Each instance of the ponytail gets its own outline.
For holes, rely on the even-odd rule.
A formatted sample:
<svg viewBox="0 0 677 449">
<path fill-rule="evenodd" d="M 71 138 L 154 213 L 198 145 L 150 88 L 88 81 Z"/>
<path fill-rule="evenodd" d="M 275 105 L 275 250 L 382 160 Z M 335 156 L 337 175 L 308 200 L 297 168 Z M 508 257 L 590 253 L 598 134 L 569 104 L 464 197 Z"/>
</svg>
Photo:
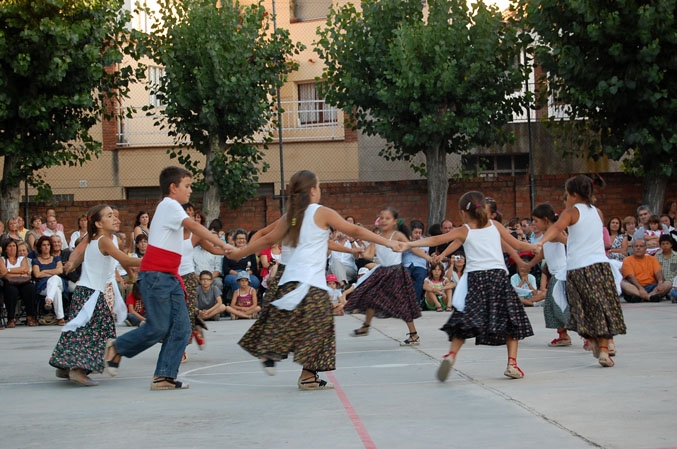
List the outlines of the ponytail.
<svg viewBox="0 0 677 449">
<path fill-rule="evenodd" d="M 488 217 L 486 209 L 486 203 L 484 195 L 480 192 L 476 191 L 471 191 L 466 193 L 459 199 L 459 209 L 467 213 L 470 217 L 472 219 L 477 222 L 477 227 L 482 228 L 488 224 Z"/>
<path fill-rule="evenodd" d="M 287 212 L 287 230 L 283 240 L 286 245 L 293 247 L 297 246 L 304 215 L 307 208 L 310 203 L 310 188 L 317 186 L 317 178 L 315 174 L 305 169 L 294 174 L 290 180 L 289 189 L 289 196 Z"/>
</svg>

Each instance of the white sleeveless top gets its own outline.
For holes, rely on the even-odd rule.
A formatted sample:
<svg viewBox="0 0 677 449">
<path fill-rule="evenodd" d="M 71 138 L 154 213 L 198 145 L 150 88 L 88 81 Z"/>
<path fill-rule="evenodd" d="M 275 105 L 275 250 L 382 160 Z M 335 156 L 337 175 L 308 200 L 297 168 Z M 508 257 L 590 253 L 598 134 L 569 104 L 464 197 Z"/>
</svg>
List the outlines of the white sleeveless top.
<svg viewBox="0 0 677 449">
<path fill-rule="evenodd" d="M 467 224 L 465 225 L 468 230 L 468 234 L 463 246 L 466 256 L 466 264 L 465 273 L 476 271 L 483 271 L 497 269 L 501 269 L 508 273 L 501 247 L 501 238 L 498 230 L 491 219 L 488 226 L 481 229 L 471 229 Z"/>
<path fill-rule="evenodd" d="M 598 263 L 609 262 L 604 249 L 603 234 L 603 225 L 596 207 L 578 203 L 574 205 L 579 212 L 579 219 L 575 225 L 568 226 L 567 257 L 566 261 L 568 270 L 578 269 Z"/>
<path fill-rule="evenodd" d="M 402 263 L 402 253 L 395 252 L 388 247 L 377 244 L 375 244 L 375 256 L 377 260 L 379 265 L 385 267 L 393 266 Z M 388 240 L 392 240 L 392 237 L 396 234 L 393 232 Z"/>
<path fill-rule="evenodd" d="M 181 258 L 181 262 L 178 271 L 179 276 L 183 276 L 192 272 L 195 272 L 195 269 L 193 259 L 194 248 L 192 242 L 192 234 L 190 234 L 188 238 L 182 241 Z"/>
<path fill-rule="evenodd" d="M 14 264 L 11 263 L 8 258 L 3 258 L 5 262 L 6 266 L 6 268 L 10 269 L 11 268 L 19 268 L 24 258 L 24 256 L 18 256 L 17 259 L 16 263 Z"/>
<path fill-rule="evenodd" d="M 316 212 L 321 206 L 317 204 L 310 204 L 306 209 L 300 231 L 298 244 L 294 249 L 284 245 L 283 258 L 286 262 L 285 270 L 280 280 L 279 286 L 289 282 L 301 282 L 324 290 L 328 290 L 326 282 L 325 273 L 328 245 L 329 229 L 322 229 L 315 223 L 314 216 Z"/>
<path fill-rule="evenodd" d="M 547 242 L 543 244 L 543 254 L 550 272 L 557 280 L 565 281 L 567 268 L 566 250 L 564 244 L 557 242 Z"/>
<path fill-rule="evenodd" d="M 82 269 L 80 278 L 76 284 L 103 292 L 107 284 L 111 282 L 111 278 L 115 278 L 115 266 L 118 261 L 111 256 L 106 256 L 102 254 L 99 248 L 99 240 L 104 237 L 100 235 L 99 239 L 90 242 L 85 249 L 84 260 L 82 264 Z"/>
</svg>

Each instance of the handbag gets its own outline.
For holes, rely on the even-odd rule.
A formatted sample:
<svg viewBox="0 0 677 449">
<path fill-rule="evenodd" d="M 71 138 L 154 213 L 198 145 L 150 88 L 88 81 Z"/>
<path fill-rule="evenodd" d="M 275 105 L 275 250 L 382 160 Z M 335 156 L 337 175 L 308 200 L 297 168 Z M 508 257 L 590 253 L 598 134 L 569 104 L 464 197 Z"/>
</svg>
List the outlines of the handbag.
<svg viewBox="0 0 677 449">
<path fill-rule="evenodd" d="M 22 285 L 27 283 L 31 281 L 31 278 L 28 276 L 15 276 L 13 277 L 7 277 L 3 278 L 5 282 L 6 282 L 10 285 Z"/>
</svg>

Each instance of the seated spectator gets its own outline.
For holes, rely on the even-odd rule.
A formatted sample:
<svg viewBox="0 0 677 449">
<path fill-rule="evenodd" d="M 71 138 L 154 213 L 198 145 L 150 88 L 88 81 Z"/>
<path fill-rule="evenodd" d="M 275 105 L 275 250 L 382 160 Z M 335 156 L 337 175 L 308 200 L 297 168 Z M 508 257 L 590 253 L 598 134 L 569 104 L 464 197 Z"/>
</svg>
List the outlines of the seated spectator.
<svg viewBox="0 0 677 449">
<path fill-rule="evenodd" d="M 632 243 L 633 255 L 625 258 L 621 270 L 623 277 L 621 284 L 621 288 L 626 301 L 631 303 L 644 301 L 659 302 L 663 297 L 669 293 L 672 287 L 671 282 L 664 279 L 661 265 L 655 257 L 646 254 L 646 244 L 644 240 L 640 238 L 635 238 Z"/>
<path fill-rule="evenodd" d="M 546 292 L 546 288 L 538 288 L 535 276 L 529 272 L 530 268 L 524 265 L 520 265 L 518 268 L 518 272 L 511 276 L 510 280 L 511 284 L 517 293 L 520 300 L 524 306 L 530 307 L 534 306 L 545 299 Z M 528 263 L 528 259 L 524 261 Z M 542 284 L 546 284 L 543 281 Z"/>
<path fill-rule="evenodd" d="M 347 301 L 349 296 L 355 289 L 360 279 L 361 278 L 368 273 L 369 273 L 370 269 L 366 267 L 363 267 L 358 270 L 357 277 L 357 282 L 353 283 L 349 288 L 344 290 L 341 297 L 339 302 L 342 310 Z"/>
<path fill-rule="evenodd" d="M 25 226 L 25 223 L 23 218 L 20 214 L 16 216 L 17 224 L 17 230 L 23 241 L 24 239 L 25 241 L 28 230 Z"/>
<path fill-rule="evenodd" d="M 29 253 L 35 250 L 35 244 L 42 235 L 41 227 L 42 225 L 42 220 L 40 216 L 33 216 L 31 219 L 31 228 L 26 234 L 26 241 L 28 244 Z"/>
<path fill-rule="evenodd" d="M 330 251 L 329 258 L 329 274 L 333 274 L 338 278 L 339 284 L 342 288 L 347 287 L 352 280 L 355 279 L 357 271 L 357 266 L 355 261 L 355 257 L 352 253 L 348 253 L 336 251 Z M 348 249 L 352 249 L 352 244 L 346 235 L 341 232 L 335 232 L 334 241 Z"/>
<path fill-rule="evenodd" d="M 150 223 L 150 216 L 146 211 L 142 210 L 136 215 L 135 222 L 133 230 L 133 237 L 135 241 L 139 235 L 143 235 L 148 236 Z"/>
<path fill-rule="evenodd" d="M 427 247 L 410 248 L 402 254 L 402 265 L 407 268 L 413 284 L 417 302 L 421 303 L 423 299 L 423 287 L 427 274 L 428 276 L 427 264 L 432 261 L 432 257 L 429 256 Z M 420 220 L 412 220 L 410 223 L 411 234 L 410 239 L 413 241 L 423 238 L 424 225 Z"/>
<path fill-rule="evenodd" d="M 222 291 L 223 289 L 222 269 L 223 265 L 223 255 L 214 254 L 209 251 L 209 246 L 207 249 L 203 248 L 201 244 L 199 244 L 193 248 L 193 261 L 196 274 L 198 274 L 204 271 L 209 271 L 212 277 L 213 285 Z M 205 243 L 205 245 L 212 245 L 209 243 Z"/>
<path fill-rule="evenodd" d="M 77 223 L 78 229 L 72 233 L 70 239 L 68 247 L 71 251 L 75 249 L 77 240 L 87 235 L 87 217 L 85 214 L 81 214 L 77 219 Z"/>
<path fill-rule="evenodd" d="M 628 240 L 629 244 L 631 243 L 635 233 L 636 232 L 637 222 L 636 218 L 632 216 L 628 216 L 623 219 L 622 233 L 623 232 L 628 236 Z M 628 250 L 630 255 L 631 248 L 631 244 Z"/>
<path fill-rule="evenodd" d="M 677 217 L 677 202 L 671 199 L 665 202 L 662 213 L 668 216 L 669 220 L 669 224 L 671 227 L 675 227 L 675 220 Z"/>
<path fill-rule="evenodd" d="M 130 293 L 126 297 L 126 304 L 128 309 L 128 313 L 125 322 L 128 326 L 133 327 L 145 324 L 146 320 L 145 313 L 146 313 L 145 308 L 138 285 L 135 283 Z"/>
<path fill-rule="evenodd" d="M 56 213 L 54 209 L 53 208 L 49 208 L 46 212 L 46 220 L 42 223 L 41 227 L 41 231 L 44 233 L 48 226 L 47 225 L 49 216 L 50 217 L 54 217 L 56 223 L 55 228 L 58 231 L 64 232 L 64 229 L 62 224 L 57 221 L 56 217 Z M 65 246 L 67 243 L 63 245 Z"/>
<path fill-rule="evenodd" d="M 53 324 L 63 326 L 65 322 L 64 304 L 62 295 L 64 290 L 64 285 L 61 275 L 63 272 L 63 266 L 60 257 L 52 255 L 52 244 L 51 240 L 48 236 L 44 235 L 36 241 L 36 255 L 32 260 L 32 272 L 33 276 L 36 280 L 35 290 L 37 294 L 45 296 L 44 308 L 48 311 L 54 309 L 56 320 Z"/>
<path fill-rule="evenodd" d="M 628 255 L 628 244 L 629 246 L 628 236 L 622 231 L 622 223 L 620 217 L 614 216 L 608 221 L 607 227 L 611 241 L 611 245 L 608 251 L 608 258 L 621 261 Z"/>
<path fill-rule="evenodd" d="M 3 250 L 4 257 L 0 259 L 0 276 L 3 280 L 3 293 L 7 317 L 7 328 L 13 328 L 17 325 L 15 315 L 19 299 L 23 302 L 26 314 L 28 326 L 35 326 L 38 324 L 35 318 L 37 313 L 34 293 L 35 287 L 31 279 L 30 269 L 26 257 L 19 255 L 17 242 L 11 239 L 5 243 Z"/>
<path fill-rule="evenodd" d="M 660 218 L 661 224 L 667 228 L 670 233 L 675 230 L 675 229 L 671 223 L 671 221 L 670 216 L 666 214 L 663 214 L 659 216 Z"/>
<path fill-rule="evenodd" d="M 222 291 L 214 283 L 212 273 L 208 269 L 200 272 L 199 276 L 200 286 L 197 290 L 196 300 L 197 298 L 198 317 L 204 320 L 211 320 L 218 321 L 220 314 L 226 311 L 226 307 L 223 303 L 222 298 Z"/>
<path fill-rule="evenodd" d="M 659 241 L 660 236 L 667 233 L 663 229 L 658 215 L 651 215 L 648 220 L 648 229 L 645 229 L 644 234 L 644 239 L 646 243 L 646 254 L 654 255 L 660 250 Z"/>
<path fill-rule="evenodd" d="M 244 271 L 248 273 L 250 277 L 250 285 L 255 289 L 260 288 L 260 282 L 256 274 L 258 269 L 256 255 L 252 254 L 237 261 L 231 260 L 226 255 L 223 259 L 223 267 L 222 272 L 224 275 L 224 289 L 227 288 L 232 292 L 238 289 L 238 282 L 237 280 L 239 272 Z M 237 248 L 245 247 L 247 243 L 247 232 L 243 229 L 236 229 L 234 236 L 234 246 Z"/>
<path fill-rule="evenodd" d="M 277 262 L 278 264 L 281 257 L 281 246 L 279 242 L 275 242 L 272 246 L 261 251 L 259 256 L 259 260 L 261 267 L 260 275 L 262 280 L 262 284 L 267 285 L 267 281 L 269 277 L 269 273 L 271 269 Z"/>
<path fill-rule="evenodd" d="M 655 256 L 661 266 L 663 274 L 663 279 L 668 280 L 674 279 L 677 275 L 677 253 L 673 249 L 673 245 L 674 241 L 670 235 L 666 234 L 660 236 L 659 243 L 661 251 L 657 252 Z"/>
<path fill-rule="evenodd" d="M 240 271 L 237 276 L 237 280 L 239 287 L 233 291 L 232 299 L 230 304 L 225 310 L 231 315 L 231 319 L 235 320 L 239 318 L 250 319 L 256 319 L 261 309 L 258 305 L 256 289 L 250 285 L 250 275 L 245 271 Z"/>
<path fill-rule="evenodd" d="M 451 310 L 452 291 L 454 287 L 453 283 L 448 281 L 444 274 L 444 266 L 438 262 L 432 264 L 428 274 L 424 281 L 423 288 L 425 292 L 425 305 L 428 310 L 435 310 L 438 312 L 445 310 Z"/>
<path fill-rule="evenodd" d="M 62 264 L 66 264 L 70 258 L 71 250 L 62 248 L 62 244 L 61 239 L 57 236 L 51 236 L 50 238 L 52 245 L 52 255 L 60 257 Z M 72 293 L 81 274 L 81 266 L 77 266 L 79 267 L 67 275 L 64 270 L 60 277 L 64 280 L 64 290 Z"/>
<path fill-rule="evenodd" d="M 63 231 L 58 229 L 58 225 L 57 221 L 56 216 L 52 215 L 48 215 L 46 219 L 47 220 L 46 225 L 46 229 L 42 230 L 42 234 L 48 236 L 58 236 L 61 240 L 63 249 L 68 246 L 68 242 Z"/>
<path fill-rule="evenodd" d="M 5 232 L 0 235 L 0 246 L 4 247 L 8 241 L 12 240 L 16 242 L 20 242 L 24 240 L 18 232 L 17 218 L 13 217 L 7 220 L 7 224 Z"/>
<path fill-rule="evenodd" d="M 343 316 L 344 314 L 343 307 L 345 303 L 342 303 L 342 292 L 339 287 L 338 278 L 332 274 L 328 274 L 326 278 L 327 285 L 329 289 L 328 291 L 330 300 L 332 305 L 332 309 L 333 315 L 338 316 Z"/>
</svg>

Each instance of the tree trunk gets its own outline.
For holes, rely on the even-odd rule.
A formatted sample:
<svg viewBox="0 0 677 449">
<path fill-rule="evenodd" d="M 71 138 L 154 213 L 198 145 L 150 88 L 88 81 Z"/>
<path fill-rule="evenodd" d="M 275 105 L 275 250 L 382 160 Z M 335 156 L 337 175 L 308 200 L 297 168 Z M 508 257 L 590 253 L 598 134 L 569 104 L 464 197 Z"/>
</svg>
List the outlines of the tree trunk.
<svg viewBox="0 0 677 449">
<path fill-rule="evenodd" d="M 652 161 L 645 161 L 644 170 L 645 173 L 643 183 L 643 204 L 648 205 L 654 214 L 660 214 L 662 211 L 669 177 L 663 174 L 657 159 L 653 159 Z"/>
<path fill-rule="evenodd" d="M 8 181 L 15 177 L 11 175 L 14 171 L 19 161 L 17 156 L 7 155 L 4 160 L 3 177 L 0 183 L 0 218 L 4 224 L 11 217 L 17 216 L 19 212 L 20 193 L 19 182 L 12 186 Z"/>
<path fill-rule="evenodd" d="M 206 153 L 206 158 L 204 175 L 205 181 L 208 187 L 203 196 L 203 206 L 202 208 L 207 220 L 207 225 L 214 219 L 219 217 L 220 213 L 220 197 L 218 187 L 214 180 L 211 163 L 218 151 L 222 151 L 219 144 L 218 138 L 212 137 L 210 140 L 210 150 Z"/>
<path fill-rule="evenodd" d="M 440 223 L 445 219 L 448 187 L 448 180 L 446 162 L 446 153 L 442 145 L 438 144 L 425 149 L 427 175 L 428 197 L 428 206 L 427 227 Z"/>
</svg>

